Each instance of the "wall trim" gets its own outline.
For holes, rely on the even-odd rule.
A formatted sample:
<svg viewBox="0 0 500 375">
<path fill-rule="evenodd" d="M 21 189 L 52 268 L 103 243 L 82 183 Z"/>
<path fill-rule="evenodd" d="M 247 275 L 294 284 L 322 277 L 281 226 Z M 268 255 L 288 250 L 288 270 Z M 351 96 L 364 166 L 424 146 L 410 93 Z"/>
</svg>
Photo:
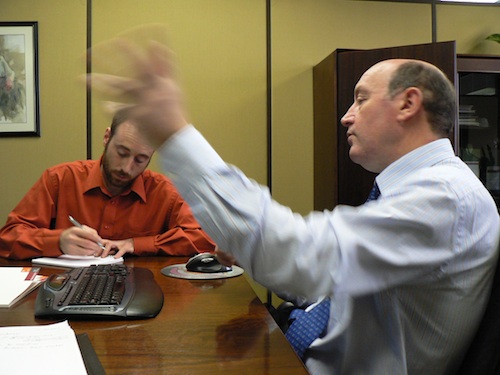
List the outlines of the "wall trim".
<svg viewBox="0 0 500 375">
<path fill-rule="evenodd" d="M 87 85 L 86 96 L 86 156 L 88 160 L 92 159 L 92 94 L 90 85 Z M 92 0 L 87 0 L 87 9 L 86 32 L 86 71 L 87 77 L 92 71 L 92 62 L 90 49 L 92 45 Z"/>
</svg>

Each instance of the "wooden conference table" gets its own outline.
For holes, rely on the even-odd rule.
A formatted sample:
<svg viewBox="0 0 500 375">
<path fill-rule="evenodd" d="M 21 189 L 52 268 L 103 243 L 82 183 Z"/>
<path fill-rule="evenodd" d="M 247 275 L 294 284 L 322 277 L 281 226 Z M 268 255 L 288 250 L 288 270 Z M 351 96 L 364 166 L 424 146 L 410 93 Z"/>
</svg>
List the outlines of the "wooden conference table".
<svg viewBox="0 0 500 375">
<path fill-rule="evenodd" d="M 257 297 L 244 275 L 220 280 L 190 280 L 167 277 L 160 272 L 163 267 L 173 264 L 185 263 L 188 258 L 170 257 L 139 257 L 126 259 L 126 265 L 147 268 L 152 271 L 164 294 L 164 304 L 160 313 L 154 318 L 144 320 L 98 321 L 68 320 L 76 334 L 87 334 L 98 357 L 107 374 L 287 374 L 307 374 L 307 371 L 266 309 Z M 34 319 L 34 306 L 37 290 L 9 309 L 0 309 L 0 326 L 35 325 L 53 323 L 58 320 Z M 0 258 L 0 266 L 32 265 L 30 261 L 8 261 Z M 43 267 L 40 273 L 46 275 L 63 272 L 58 268 Z"/>
</svg>

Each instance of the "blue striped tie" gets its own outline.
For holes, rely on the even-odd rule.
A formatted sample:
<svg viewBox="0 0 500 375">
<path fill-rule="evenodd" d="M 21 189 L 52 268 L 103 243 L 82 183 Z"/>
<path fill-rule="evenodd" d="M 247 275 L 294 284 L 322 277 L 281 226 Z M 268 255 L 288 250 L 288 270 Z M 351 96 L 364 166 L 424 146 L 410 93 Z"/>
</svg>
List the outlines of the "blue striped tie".
<svg viewBox="0 0 500 375">
<path fill-rule="evenodd" d="M 378 199 L 380 195 L 381 194 L 378 186 L 376 182 L 375 182 L 372 188 L 366 201 L 367 202 Z"/>
<path fill-rule="evenodd" d="M 301 309 L 294 309 L 290 315 L 291 320 L 295 318 L 286 333 L 286 337 L 299 357 L 303 358 L 304 354 L 306 350 L 316 338 L 318 338 L 326 329 L 330 313 L 330 299 L 327 298 L 307 312 Z"/>
</svg>

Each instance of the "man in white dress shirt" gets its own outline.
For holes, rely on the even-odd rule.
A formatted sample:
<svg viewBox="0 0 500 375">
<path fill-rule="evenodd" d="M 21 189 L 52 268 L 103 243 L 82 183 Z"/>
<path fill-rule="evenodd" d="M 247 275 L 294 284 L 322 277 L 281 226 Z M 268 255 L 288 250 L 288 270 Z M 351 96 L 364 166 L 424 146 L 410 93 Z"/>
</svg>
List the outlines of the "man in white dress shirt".
<svg viewBox="0 0 500 375">
<path fill-rule="evenodd" d="M 380 197 L 359 207 L 339 206 L 330 212 L 315 212 L 303 217 L 274 201 L 266 188 L 245 177 L 238 169 L 225 163 L 197 130 L 187 122 L 179 87 L 173 75 L 169 52 L 161 45 L 150 44 L 150 54 L 139 54 L 133 45 L 124 48 L 128 58 L 135 60 L 138 78 L 94 75 L 93 81 L 118 93 L 132 99 L 134 115 L 143 126 L 142 131 L 159 153 L 164 171 L 171 177 L 203 227 L 225 253 L 218 252 L 222 262 L 236 260 L 253 278 L 266 287 L 312 301 L 325 296 L 332 300 L 327 330 L 306 350 L 303 360 L 312 374 L 451 374 L 456 371 L 481 319 L 488 296 L 497 258 L 497 244 L 500 223 L 496 206 L 490 194 L 467 166 L 455 155 L 448 136 L 453 127 L 456 103 L 454 88 L 444 74 L 431 64 L 413 60 L 386 60 L 375 65 L 362 76 L 356 86 L 353 104 L 341 120 L 346 129 L 352 161 L 377 174 L 376 182 L 381 193 Z"/>
</svg>

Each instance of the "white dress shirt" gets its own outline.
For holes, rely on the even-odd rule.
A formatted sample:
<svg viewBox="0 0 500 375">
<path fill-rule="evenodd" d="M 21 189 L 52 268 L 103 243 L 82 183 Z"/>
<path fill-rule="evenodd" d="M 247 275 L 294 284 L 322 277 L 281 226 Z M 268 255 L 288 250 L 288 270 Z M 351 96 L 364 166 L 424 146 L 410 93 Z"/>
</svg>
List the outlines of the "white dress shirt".
<svg viewBox="0 0 500 375">
<path fill-rule="evenodd" d="M 380 199 L 358 207 L 338 206 L 332 211 L 314 212 L 304 217 L 273 201 L 267 189 L 244 176 L 241 171 L 225 163 L 194 127 L 189 126 L 169 139 L 159 151 L 163 169 L 172 179 L 200 223 L 222 250 L 233 254 L 244 269 L 258 282 L 270 289 L 312 301 L 327 295 L 333 299 L 327 335 L 314 341 L 307 353 L 306 364 L 312 374 L 448 374 L 456 370 L 481 318 L 488 295 L 497 255 L 496 246 L 500 227 L 498 211 L 492 197 L 472 171 L 455 155 L 448 139 L 438 140 L 413 151 L 387 167 L 376 179 L 381 192 Z"/>
</svg>

